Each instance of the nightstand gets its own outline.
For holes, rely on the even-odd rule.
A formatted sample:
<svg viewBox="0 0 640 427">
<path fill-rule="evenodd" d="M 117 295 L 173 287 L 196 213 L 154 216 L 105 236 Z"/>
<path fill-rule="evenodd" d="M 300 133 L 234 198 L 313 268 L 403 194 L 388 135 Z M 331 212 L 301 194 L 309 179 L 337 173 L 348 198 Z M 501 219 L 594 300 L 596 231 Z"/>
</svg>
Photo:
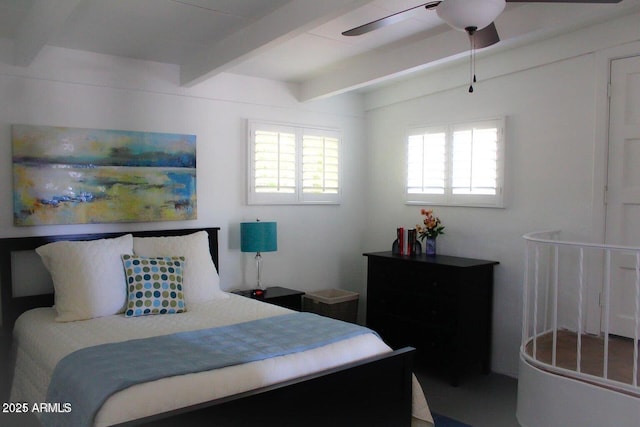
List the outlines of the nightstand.
<svg viewBox="0 0 640 427">
<path fill-rule="evenodd" d="M 302 307 L 302 296 L 306 293 L 299 291 L 277 286 L 266 288 L 263 296 L 251 296 L 252 290 L 246 290 L 234 291 L 233 293 L 258 300 L 298 311 L 301 311 Z"/>
</svg>

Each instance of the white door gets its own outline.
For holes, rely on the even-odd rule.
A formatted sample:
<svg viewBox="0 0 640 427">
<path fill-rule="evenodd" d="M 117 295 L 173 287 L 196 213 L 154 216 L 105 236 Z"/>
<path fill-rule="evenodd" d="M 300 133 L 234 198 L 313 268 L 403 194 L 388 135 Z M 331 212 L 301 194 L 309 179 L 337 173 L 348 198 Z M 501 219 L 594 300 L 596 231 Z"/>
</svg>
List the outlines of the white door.
<svg viewBox="0 0 640 427">
<path fill-rule="evenodd" d="M 606 243 L 630 246 L 640 246 L 640 56 L 612 60 L 611 69 L 609 151 L 608 168 L 606 227 Z M 610 313 L 610 332 L 617 335 L 633 337 L 635 333 L 636 299 L 636 255 L 612 254 L 611 270 Z"/>
</svg>

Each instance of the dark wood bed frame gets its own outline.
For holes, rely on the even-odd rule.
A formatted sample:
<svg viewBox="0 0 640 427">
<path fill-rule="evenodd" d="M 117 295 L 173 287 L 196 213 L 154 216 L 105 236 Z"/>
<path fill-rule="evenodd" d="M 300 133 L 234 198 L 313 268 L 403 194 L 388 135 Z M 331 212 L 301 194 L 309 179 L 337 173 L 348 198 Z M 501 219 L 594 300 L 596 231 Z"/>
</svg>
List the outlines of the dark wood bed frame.
<svg viewBox="0 0 640 427">
<path fill-rule="evenodd" d="M 406 348 L 284 382 L 125 423 L 120 426 L 136 426 L 140 425 L 171 426 L 175 425 L 228 427 L 249 426 L 272 427 L 323 426 L 378 426 L 399 427 L 411 425 L 413 348 Z M 53 294 L 14 297 L 12 289 L 12 252 L 31 251 L 44 244 L 62 240 L 89 240 L 118 237 L 129 232 L 104 233 L 8 238 L 0 238 L 0 277 L 3 329 L 10 332 L 18 316 L 28 309 L 53 305 Z M 218 228 L 200 228 L 130 232 L 139 237 L 175 236 L 206 230 L 209 235 L 210 250 L 214 263 L 218 269 Z"/>
</svg>

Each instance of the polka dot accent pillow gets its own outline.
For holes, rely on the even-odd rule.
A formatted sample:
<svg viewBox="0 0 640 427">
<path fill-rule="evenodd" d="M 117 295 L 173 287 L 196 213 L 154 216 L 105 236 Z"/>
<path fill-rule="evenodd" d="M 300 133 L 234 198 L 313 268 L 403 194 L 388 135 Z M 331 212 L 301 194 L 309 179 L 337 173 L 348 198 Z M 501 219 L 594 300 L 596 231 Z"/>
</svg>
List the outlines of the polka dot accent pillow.
<svg viewBox="0 0 640 427">
<path fill-rule="evenodd" d="M 145 257 L 125 254 L 121 256 L 123 263 L 126 277 L 128 297 L 124 316 L 130 317 L 157 314 L 172 314 L 186 311 L 183 290 L 183 270 L 185 262 L 185 257 Z"/>
</svg>

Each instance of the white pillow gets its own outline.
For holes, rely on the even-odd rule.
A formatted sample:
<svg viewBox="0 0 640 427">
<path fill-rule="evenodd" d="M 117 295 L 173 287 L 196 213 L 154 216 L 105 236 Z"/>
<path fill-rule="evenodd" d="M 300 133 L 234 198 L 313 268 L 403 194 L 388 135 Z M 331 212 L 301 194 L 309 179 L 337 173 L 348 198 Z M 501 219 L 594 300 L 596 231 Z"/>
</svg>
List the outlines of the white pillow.
<svg viewBox="0 0 640 427">
<path fill-rule="evenodd" d="M 125 277 L 121 259 L 121 254 L 133 254 L 133 242 L 132 235 L 128 234 L 117 238 L 88 241 L 61 241 L 47 244 L 35 249 L 52 276 L 55 292 L 55 307 L 58 314 L 55 320 L 62 322 L 88 319 L 116 314 L 124 311 L 127 294 Z"/>
<path fill-rule="evenodd" d="M 184 256 L 186 261 L 184 269 L 183 278 L 185 301 L 188 304 L 208 301 L 214 299 L 228 298 L 228 295 L 220 290 L 219 278 L 209 250 L 208 232 L 200 231 L 195 233 L 182 236 L 133 238 L 133 244 L 134 254 L 146 257 L 161 257 Z"/>
</svg>

